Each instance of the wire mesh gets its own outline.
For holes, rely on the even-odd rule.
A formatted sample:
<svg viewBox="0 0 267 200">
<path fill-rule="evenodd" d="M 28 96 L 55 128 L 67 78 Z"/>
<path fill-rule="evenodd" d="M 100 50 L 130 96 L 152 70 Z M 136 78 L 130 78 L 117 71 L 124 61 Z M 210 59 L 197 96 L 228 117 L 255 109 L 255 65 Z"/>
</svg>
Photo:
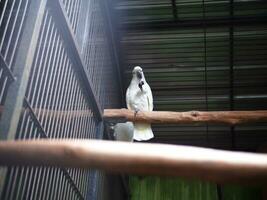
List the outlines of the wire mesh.
<svg viewBox="0 0 267 200">
<path fill-rule="evenodd" d="M 55 20 L 50 8 L 47 6 L 41 26 L 32 66 L 30 72 L 23 106 L 21 111 L 15 139 L 65 138 L 80 139 L 97 138 L 101 137 L 101 123 L 96 116 L 90 97 L 85 92 L 84 83 L 75 65 L 74 59 L 68 48 L 67 42 L 78 43 L 78 50 L 82 55 L 82 63 L 86 63 L 85 67 L 93 85 L 92 85 L 102 109 L 106 107 L 119 107 L 119 89 L 117 83 L 109 84 L 117 78 L 112 65 L 112 58 L 109 51 L 104 24 L 105 22 L 99 2 L 83 0 L 73 1 L 62 1 L 64 6 L 67 18 L 65 18 L 74 34 L 73 41 L 66 41 L 61 30 Z M 100 189 L 91 189 L 97 188 L 97 184 L 101 185 L 101 180 L 96 181 L 96 173 L 101 173 L 93 170 L 71 169 L 44 167 L 10 167 L 7 171 L 5 184 L 3 190 L 1 199 L 85 199 L 92 196 L 96 199 L 97 195 L 89 192 L 100 193 Z M 3 84 L 10 75 L 14 79 L 12 75 L 13 61 L 16 47 L 19 43 L 19 36 L 25 16 L 31 14 L 27 10 L 27 6 L 31 2 L 26 0 L 16 1 L 0 1 L 1 6 L 0 21 L 1 62 L 0 91 L 7 91 L 7 87 Z M 5 70 L 2 63 L 7 64 Z M 88 8 L 96 7 L 94 11 Z M 93 11 L 95 16 L 91 18 Z"/>
</svg>

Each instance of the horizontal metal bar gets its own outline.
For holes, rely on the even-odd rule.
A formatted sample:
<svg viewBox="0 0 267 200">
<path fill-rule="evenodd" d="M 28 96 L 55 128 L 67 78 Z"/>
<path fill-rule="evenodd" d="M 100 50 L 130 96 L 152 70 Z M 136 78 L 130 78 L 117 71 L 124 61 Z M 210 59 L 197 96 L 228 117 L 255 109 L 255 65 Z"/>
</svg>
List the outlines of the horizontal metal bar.
<svg viewBox="0 0 267 200">
<path fill-rule="evenodd" d="M 3 70 L 4 74 L 6 74 L 9 78 L 10 80 L 15 81 L 16 79 L 12 72 L 5 61 L 1 53 L 0 54 L 0 66 Z"/>
<path fill-rule="evenodd" d="M 195 28 L 200 27 L 200 29 L 203 25 L 203 20 L 181 20 L 177 19 L 179 20 L 161 21 L 154 21 L 127 23 L 123 23 L 120 25 L 120 29 L 125 30 L 149 30 L 168 29 L 174 29 L 184 27 L 190 27 Z M 267 22 L 267 16 L 263 17 L 264 16 L 260 17 L 242 17 L 236 18 L 230 19 L 232 18 L 211 19 L 205 19 L 205 24 L 207 28 L 211 27 L 230 26 L 231 24 L 236 25 L 246 26 L 247 25 L 266 24 Z"/>
<path fill-rule="evenodd" d="M 92 82 L 89 77 L 83 61 L 78 48 L 73 31 L 69 22 L 61 1 L 48 0 L 48 4 L 49 10 L 50 10 L 54 20 L 61 32 L 61 36 L 62 36 L 65 43 L 64 43 L 68 52 L 68 54 L 71 58 L 71 62 L 72 61 L 74 65 L 74 69 L 78 72 L 80 78 L 83 84 L 82 85 L 84 90 L 87 95 L 89 101 L 93 104 L 92 108 L 98 119 L 98 120 L 102 120 L 102 109 L 99 104 L 94 90 Z"/>
<path fill-rule="evenodd" d="M 267 182 L 267 155 L 258 153 L 235 152 L 188 146 L 140 143 L 118 142 L 95 140 L 69 140 L 44 140 L 7 141 L 0 141 L 0 165 L 15 166 L 13 165 L 42 166 L 51 166 L 77 168 L 96 168 L 112 172 L 150 175 L 175 176 L 194 179 L 198 179 L 220 183 L 259 184 L 263 184 Z"/>
</svg>

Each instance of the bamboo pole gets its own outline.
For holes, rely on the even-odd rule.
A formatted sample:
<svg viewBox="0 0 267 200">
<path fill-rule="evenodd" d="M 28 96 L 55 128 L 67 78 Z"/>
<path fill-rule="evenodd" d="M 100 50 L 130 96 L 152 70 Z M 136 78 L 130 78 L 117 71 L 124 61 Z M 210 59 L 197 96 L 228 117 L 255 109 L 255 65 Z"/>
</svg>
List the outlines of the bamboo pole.
<svg viewBox="0 0 267 200">
<path fill-rule="evenodd" d="M 89 168 L 95 168 L 109 171 L 110 172 L 152 175 L 177 176 L 198 179 L 220 183 L 241 183 L 245 184 L 256 183 L 262 183 L 267 181 L 267 154 L 246 153 L 217 150 L 204 148 L 173 145 L 155 144 L 133 143 L 108 141 L 92 140 L 30 140 L 26 141 L 0 141 L 0 165 L 5 166 L 23 165 L 30 166 L 51 166 L 66 167 Z"/>
<path fill-rule="evenodd" d="M 159 123 L 165 123 L 163 124 L 170 123 L 177 124 L 181 123 L 186 124 L 202 123 L 219 124 L 225 124 L 232 125 L 248 123 L 259 122 L 267 122 L 267 110 L 255 111 L 213 111 L 205 112 L 199 111 L 179 112 L 157 111 L 148 112 L 140 111 L 135 115 L 134 111 L 126 109 L 104 109 L 104 119 L 108 121 L 131 121 L 136 122 Z"/>
</svg>

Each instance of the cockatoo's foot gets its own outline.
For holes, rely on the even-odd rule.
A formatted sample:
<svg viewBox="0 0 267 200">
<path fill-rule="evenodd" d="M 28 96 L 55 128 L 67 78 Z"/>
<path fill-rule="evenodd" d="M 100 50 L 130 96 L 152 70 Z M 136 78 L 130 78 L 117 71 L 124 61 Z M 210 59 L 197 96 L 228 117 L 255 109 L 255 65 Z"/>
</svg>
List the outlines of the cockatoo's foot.
<svg viewBox="0 0 267 200">
<path fill-rule="evenodd" d="M 135 119 L 137 115 L 140 110 L 138 109 L 137 108 L 134 112 L 134 119 Z"/>
<path fill-rule="evenodd" d="M 200 114 L 199 113 L 198 111 L 191 111 L 191 116 L 196 117 Z"/>
</svg>

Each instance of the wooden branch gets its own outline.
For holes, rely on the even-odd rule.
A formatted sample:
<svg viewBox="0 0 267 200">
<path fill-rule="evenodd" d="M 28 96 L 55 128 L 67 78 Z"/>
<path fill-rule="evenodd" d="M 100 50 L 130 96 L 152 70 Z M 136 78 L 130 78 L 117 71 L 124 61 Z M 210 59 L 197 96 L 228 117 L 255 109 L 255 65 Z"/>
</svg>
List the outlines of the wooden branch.
<svg viewBox="0 0 267 200">
<path fill-rule="evenodd" d="M 267 154 L 233 152 L 203 148 L 173 145 L 135 143 L 94 140 L 34 140 L 30 141 L 0 141 L 0 165 L 11 166 L 17 165 L 38 166 L 51 166 L 66 167 L 89 168 L 96 168 L 113 172 L 152 175 L 177 176 L 198 179 L 220 183 L 241 183 L 246 184 L 267 182 Z"/>
<path fill-rule="evenodd" d="M 104 119 L 108 121 L 131 121 L 136 122 L 159 123 L 165 123 L 182 124 L 180 123 L 187 124 L 201 123 L 220 124 L 227 124 L 232 125 L 248 123 L 259 122 L 267 122 L 267 111 L 264 110 L 260 111 L 216 111 L 204 112 L 200 111 L 178 112 L 157 111 L 147 112 L 138 112 L 136 117 L 133 111 L 126 109 L 104 109 Z"/>
</svg>

